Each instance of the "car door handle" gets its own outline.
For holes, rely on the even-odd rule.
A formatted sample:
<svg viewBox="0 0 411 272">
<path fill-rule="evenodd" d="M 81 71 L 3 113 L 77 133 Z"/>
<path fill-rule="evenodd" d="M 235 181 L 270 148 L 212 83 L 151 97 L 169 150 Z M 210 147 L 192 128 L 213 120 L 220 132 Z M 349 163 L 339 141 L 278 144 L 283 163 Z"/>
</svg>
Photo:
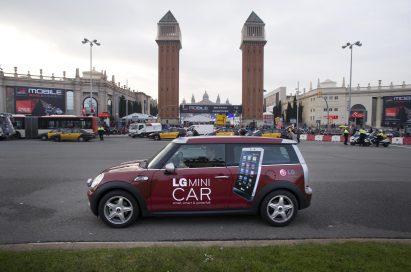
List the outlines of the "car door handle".
<svg viewBox="0 0 411 272">
<path fill-rule="evenodd" d="M 230 177 L 231 176 L 226 176 L 222 175 L 224 176 L 216 176 L 213 178 L 220 179 L 229 179 Z"/>
</svg>

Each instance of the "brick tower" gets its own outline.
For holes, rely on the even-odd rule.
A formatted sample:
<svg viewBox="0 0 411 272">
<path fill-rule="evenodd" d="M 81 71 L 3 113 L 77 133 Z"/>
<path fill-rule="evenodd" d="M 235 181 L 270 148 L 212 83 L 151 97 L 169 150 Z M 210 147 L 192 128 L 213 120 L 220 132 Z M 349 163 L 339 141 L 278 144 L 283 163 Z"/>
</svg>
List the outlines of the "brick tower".
<svg viewBox="0 0 411 272">
<path fill-rule="evenodd" d="M 179 25 L 172 13 L 169 10 L 158 23 L 157 32 L 157 37 L 156 41 L 158 45 L 158 108 L 160 120 L 161 123 L 166 124 L 166 123 L 175 125 L 179 123 L 179 52 L 182 47 L 181 40 L 181 35 Z"/>
<path fill-rule="evenodd" d="M 253 12 L 252 12 L 243 26 L 242 33 L 241 44 L 240 48 L 242 51 L 242 124 L 247 125 L 254 121 L 256 122 L 256 125 L 261 125 L 263 121 L 263 103 L 264 81 L 264 47 L 267 41 L 265 39 L 265 23 Z"/>
</svg>

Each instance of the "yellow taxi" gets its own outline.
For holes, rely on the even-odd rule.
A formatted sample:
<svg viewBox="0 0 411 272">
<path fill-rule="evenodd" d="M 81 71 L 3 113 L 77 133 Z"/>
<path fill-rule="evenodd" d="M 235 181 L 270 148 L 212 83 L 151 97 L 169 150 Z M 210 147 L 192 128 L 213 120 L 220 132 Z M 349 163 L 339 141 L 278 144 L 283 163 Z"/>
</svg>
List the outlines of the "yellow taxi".
<svg viewBox="0 0 411 272">
<path fill-rule="evenodd" d="M 171 128 L 158 132 L 151 133 L 151 134 L 147 137 L 155 140 L 168 139 L 174 139 L 180 137 L 184 137 L 186 134 L 186 130 L 182 128 Z"/>
<path fill-rule="evenodd" d="M 270 138 L 284 138 L 286 132 L 284 130 L 273 128 L 275 129 L 268 129 L 258 130 L 253 133 L 253 136 L 258 136 Z"/>
<path fill-rule="evenodd" d="M 230 128 L 224 127 L 222 128 L 221 128 L 217 130 L 213 133 L 213 135 L 218 136 L 230 136 L 239 135 L 237 130 L 233 128 Z"/>
<path fill-rule="evenodd" d="M 40 135 L 39 136 L 41 140 L 45 141 L 51 139 L 52 139 L 53 136 L 57 134 L 61 133 L 62 129 L 54 129 L 50 131 L 42 134 Z"/>
<path fill-rule="evenodd" d="M 88 141 L 96 137 L 95 136 L 95 135 L 86 131 L 82 129 L 76 128 L 70 128 L 60 131 L 62 132 L 54 135 L 50 138 L 54 141 L 78 141 L 82 142 L 84 141 Z"/>
</svg>

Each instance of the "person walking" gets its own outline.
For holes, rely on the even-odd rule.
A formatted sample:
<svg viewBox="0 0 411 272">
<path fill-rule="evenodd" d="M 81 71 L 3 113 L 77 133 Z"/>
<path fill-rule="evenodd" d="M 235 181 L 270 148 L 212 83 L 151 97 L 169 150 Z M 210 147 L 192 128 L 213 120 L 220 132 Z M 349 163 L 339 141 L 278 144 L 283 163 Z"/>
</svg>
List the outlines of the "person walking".
<svg viewBox="0 0 411 272">
<path fill-rule="evenodd" d="M 365 146 L 366 130 L 364 128 L 360 128 L 359 133 L 360 134 L 359 141 L 359 146 Z"/>
<path fill-rule="evenodd" d="M 349 132 L 347 128 L 348 127 L 345 127 L 343 132 L 344 140 L 344 145 L 348 145 L 348 140 Z"/>
<path fill-rule="evenodd" d="M 296 133 L 297 143 L 300 143 L 300 133 L 301 135 L 300 129 L 297 128 L 295 132 Z"/>
<path fill-rule="evenodd" d="M 97 130 L 100 138 L 100 141 L 103 141 L 104 139 L 104 135 L 105 131 L 104 127 L 100 125 Z"/>
</svg>

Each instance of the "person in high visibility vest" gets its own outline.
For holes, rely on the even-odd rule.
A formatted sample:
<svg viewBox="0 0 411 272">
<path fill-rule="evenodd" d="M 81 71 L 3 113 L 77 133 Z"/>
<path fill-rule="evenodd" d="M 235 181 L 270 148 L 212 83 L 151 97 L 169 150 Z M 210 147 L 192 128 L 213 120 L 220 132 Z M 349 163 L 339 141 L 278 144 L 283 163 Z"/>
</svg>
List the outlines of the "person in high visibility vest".
<svg viewBox="0 0 411 272">
<path fill-rule="evenodd" d="M 359 133 L 360 135 L 359 140 L 359 144 L 360 146 L 364 146 L 365 145 L 366 131 L 364 128 L 360 128 Z"/>
<path fill-rule="evenodd" d="M 348 145 L 348 140 L 349 132 L 347 128 L 348 127 L 345 127 L 343 132 L 344 140 L 344 145 Z"/>
<path fill-rule="evenodd" d="M 376 147 L 379 147 L 380 140 L 381 142 L 384 138 L 384 133 L 380 130 L 379 130 L 376 135 L 376 142 L 375 140 Z"/>
<path fill-rule="evenodd" d="M 100 138 L 100 141 L 103 141 L 104 139 L 104 134 L 105 130 L 103 126 L 100 125 L 97 130 Z"/>
</svg>

